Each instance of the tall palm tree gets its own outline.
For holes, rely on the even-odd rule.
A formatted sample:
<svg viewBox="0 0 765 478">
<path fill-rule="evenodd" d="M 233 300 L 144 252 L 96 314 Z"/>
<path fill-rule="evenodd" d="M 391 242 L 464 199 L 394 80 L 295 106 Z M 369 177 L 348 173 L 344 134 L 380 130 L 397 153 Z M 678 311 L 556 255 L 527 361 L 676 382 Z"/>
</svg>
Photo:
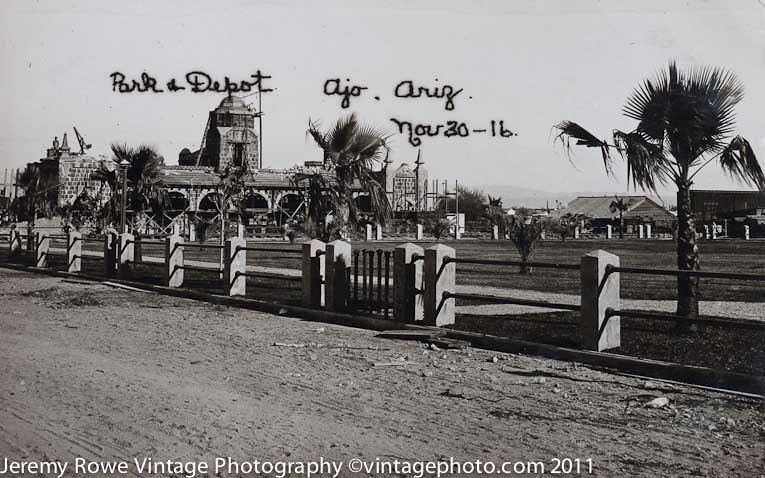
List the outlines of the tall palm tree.
<svg viewBox="0 0 765 478">
<path fill-rule="evenodd" d="M 622 197 L 614 196 L 615 200 L 610 203 L 609 208 L 610 212 L 614 213 L 618 211 L 619 215 L 619 226 L 620 224 L 619 235 L 620 239 L 624 239 L 624 222 L 623 217 L 624 213 L 628 210 L 629 206 L 626 200 Z"/>
<path fill-rule="evenodd" d="M 722 68 L 694 67 L 681 72 L 673 61 L 666 70 L 659 73 L 654 80 L 645 80 L 628 99 L 623 111 L 626 116 L 638 122 L 636 128 L 631 132 L 613 131 L 613 145 L 598 138 L 574 122 L 564 121 L 555 126 L 559 132 L 557 137 L 570 153 L 570 139 L 575 139 L 577 145 L 600 148 L 607 174 L 612 174 L 611 150 L 616 150 L 626 162 L 628 179 L 636 187 L 655 192 L 657 187 L 672 182 L 677 188 L 678 225 L 677 262 L 679 270 L 699 270 L 699 259 L 694 222 L 690 207 L 690 189 L 696 174 L 715 160 L 733 178 L 765 191 L 765 177 L 749 142 L 741 136 L 733 136 L 735 120 L 734 107 L 743 99 L 743 86 L 734 74 Z M 698 316 L 698 278 L 680 273 L 677 284 L 678 294 L 677 315 L 692 318 Z M 681 329 L 694 329 L 690 320 L 679 323 Z"/>
<path fill-rule="evenodd" d="M 338 120 L 334 127 L 325 132 L 320 131 L 318 123 L 309 121 L 308 132 L 324 153 L 324 167 L 317 172 L 298 174 L 296 178 L 297 182 L 306 186 L 308 199 L 308 221 L 316 230 L 314 235 L 325 240 L 339 237 L 348 239 L 351 227 L 358 227 L 360 223 L 360 211 L 353 197 L 354 192 L 362 191 L 369 196 L 373 212 L 377 221 L 383 225 L 391 218 L 391 208 L 384 188 L 378 179 L 380 173 L 374 171 L 374 165 L 384 159 L 383 155 L 389 151 L 386 143 L 387 137 L 371 126 L 359 124 L 355 113 Z M 329 215 L 333 216 L 331 222 L 326 219 Z"/>
</svg>

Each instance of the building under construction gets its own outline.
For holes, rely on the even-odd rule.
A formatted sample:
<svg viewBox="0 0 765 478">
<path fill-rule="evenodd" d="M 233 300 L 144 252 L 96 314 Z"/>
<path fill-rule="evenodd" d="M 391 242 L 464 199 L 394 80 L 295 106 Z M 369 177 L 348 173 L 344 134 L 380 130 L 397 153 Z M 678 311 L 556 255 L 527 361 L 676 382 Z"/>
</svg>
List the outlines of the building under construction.
<svg viewBox="0 0 765 478">
<path fill-rule="evenodd" d="M 307 201 L 305 186 L 294 178 L 324 168 L 323 160 L 310 160 L 287 169 L 262 168 L 261 139 L 256 127 L 261 121 L 261 113 L 236 96 L 228 95 L 208 115 L 199 148 L 194 151 L 184 148 L 178 153 L 178 165 L 165 165 L 161 172 L 161 182 L 166 189 L 172 205 L 161 218 L 146 218 L 146 228 L 164 231 L 176 224 L 187 230 L 195 215 L 214 215 L 218 212 L 220 172 L 229 166 L 245 167 L 246 172 L 245 184 L 247 191 L 245 203 L 248 226 L 278 226 L 288 222 L 299 221 L 305 216 Z M 91 179 L 92 173 L 102 165 L 110 169 L 118 166 L 106 156 L 95 157 L 86 153 L 90 146 L 75 129 L 80 148 L 80 152 L 72 152 L 65 133 L 60 145 L 57 137 L 40 162 L 58 171 L 58 206 L 70 204 L 85 190 L 103 200 L 108 199 L 110 192 L 103 189 L 104 185 Z M 386 158 L 377 174 L 378 179 L 384 187 L 395 212 L 414 211 L 433 211 L 447 195 L 445 183 L 428 179 L 428 172 L 419 153 L 412 169 L 406 162 L 394 168 L 392 159 Z M 6 179 L 3 188 L 7 197 L 20 195 L 14 172 L 10 172 L 14 179 Z M 362 211 L 369 211 L 370 204 L 360 187 L 355 198 Z"/>
</svg>

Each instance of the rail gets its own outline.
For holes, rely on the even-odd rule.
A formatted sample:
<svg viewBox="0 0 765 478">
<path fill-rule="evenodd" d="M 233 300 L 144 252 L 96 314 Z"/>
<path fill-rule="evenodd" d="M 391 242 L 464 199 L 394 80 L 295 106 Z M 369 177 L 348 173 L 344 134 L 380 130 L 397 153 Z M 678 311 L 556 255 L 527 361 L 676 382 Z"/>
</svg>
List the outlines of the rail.
<svg viewBox="0 0 765 478">
<path fill-rule="evenodd" d="M 581 310 L 581 306 L 574 304 L 560 303 L 526 299 L 522 299 L 506 297 L 472 294 L 444 292 L 443 297 L 445 299 L 451 298 L 476 301 L 487 302 L 498 304 L 508 304 L 557 309 L 576 311 Z"/>
<path fill-rule="evenodd" d="M 446 263 L 471 264 L 480 265 L 514 266 L 523 267 L 548 268 L 551 269 L 576 270 L 580 270 L 581 268 L 580 264 L 569 264 L 557 263 L 535 262 L 514 261 L 504 260 L 475 259 L 465 258 L 447 258 L 443 261 Z M 417 255 L 416 258 L 419 259 L 422 255 Z"/>
<path fill-rule="evenodd" d="M 292 282 L 302 282 L 302 276 L 289 276 L 277 274 L 268 273 L 250 272 L 245 272 L 237 271 L 234 275 L 238 277 L 242 276 L 252 278 L 258 278 L 280 280 Z"/>
<path fill-rule="evenodd" d="M 210 249 L 223 250 L 223 245 L 205 244 L 197 244 L 186 242 L 181 243 L 177 243 L 177 247 L 191 248 L 206 249 Z"/>
<path fill-rule="evenodd" d="M 630 310 L 618 310 L 611 308 L 606 308 L 606 320 L 615 316 L 631 318 L 672 322 L 688 321 L 697 324 L 702 324 L 738 328 L 759 331 L 765 331 L 765 322 L 750 320 L 746 321 L 740 320 L 741 321 L 710 318 L 690 318 L 673 314 L 669 314 L 660 312 L 653 312 Z"/>
<path fill-rule="evenodd" d="M 236 252 L 242 251 L 255 252 L 280 253 L 298 255 L 302 255 L 302 250 L 288 249 L 271 248 L 249 247 L 239 246 L 235 248 Z"/>
<path fill-rule="evenodd" d="M 188 265 L 176 265 L 174 270 L 180 269 L 204 272 L 219 273 L 217 274 L 223 273 L 223 269 L 219 268 L 214 268 L 198 266 Z"/>
<path fill-rule="evenodd" d="M 654 275 L 662 275 L 677 276 L 684 275 L 694 277 L 700 277 L 726 279 L 739 280 L 765 281 L 765 274 L 734 273 L 691 270 L 657 269 L 652 269 L 632 267 L 626 267 L 606 265 L 606 276 L 615 272 Z"/>
</svg>

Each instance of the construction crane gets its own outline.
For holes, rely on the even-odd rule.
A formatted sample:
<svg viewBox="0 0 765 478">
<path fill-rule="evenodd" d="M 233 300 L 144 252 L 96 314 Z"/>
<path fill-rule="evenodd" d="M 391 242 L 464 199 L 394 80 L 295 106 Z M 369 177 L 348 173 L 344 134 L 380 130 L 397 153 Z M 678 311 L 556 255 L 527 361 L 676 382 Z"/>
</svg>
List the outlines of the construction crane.
<svg viewBox="0 0 765 478">
<path fill-rule="evenodd" d="M 80 154 L 83 155 L 85 154 L 85 150 L 92 148 L 92 144 L 87 144 L 81 134 L 80 134 L 75 126 L 73 126 L 74 131 L 80 147 Z"/>
</svg>

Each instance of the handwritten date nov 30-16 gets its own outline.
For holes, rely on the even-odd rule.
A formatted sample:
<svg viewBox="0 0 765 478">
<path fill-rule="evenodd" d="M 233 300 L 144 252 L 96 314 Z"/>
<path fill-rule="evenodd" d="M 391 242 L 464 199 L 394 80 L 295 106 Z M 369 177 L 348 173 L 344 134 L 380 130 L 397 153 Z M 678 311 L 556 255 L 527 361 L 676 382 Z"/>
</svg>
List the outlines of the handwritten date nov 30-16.
<svg viewBox="0 0 765 478">
<path fill-rule="evenodd" d="M 490 120 L 488 127 L 476 128 L 472 128 L 464 122 L 456 121 L 447 121 L 444 123 L 430 124 L 414 123 L 395 118 L 390 118 L 390 121 L 394 123 L 400 134 L 407 136 L 408 141 L 412 146 L 419 147 L 422 143 L 422 138 L 429 137 L 460 138 L 466 138 L 472 135 L 485 135 L 498 138 L 510 138 L 518 134 L 506 128 L 503 120 Z"/>
</svg>

